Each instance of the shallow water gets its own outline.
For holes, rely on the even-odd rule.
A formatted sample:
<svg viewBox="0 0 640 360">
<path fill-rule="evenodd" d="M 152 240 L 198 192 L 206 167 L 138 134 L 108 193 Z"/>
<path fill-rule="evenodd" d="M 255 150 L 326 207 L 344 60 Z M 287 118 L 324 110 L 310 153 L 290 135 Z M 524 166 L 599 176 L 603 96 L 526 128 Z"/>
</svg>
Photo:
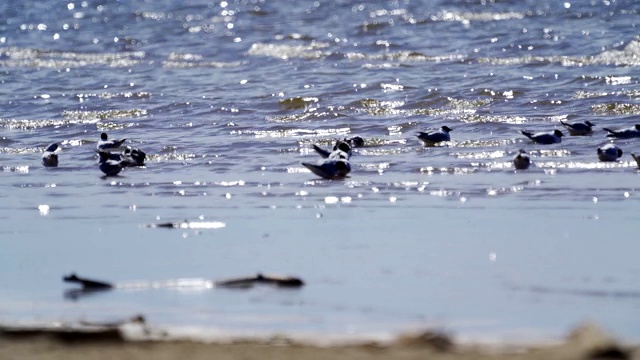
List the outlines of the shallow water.
<svg viewBox="0 0 640 360">
<path fill-rule="evenodd" d="M 636 243 L 640 172 L 629 153 L 640 152 L 640 139 L 616 140 L 625 153 L 618 162 L 599 163 L 595 149 L 608 141 L 602 128 L 624 128 L 640 122 L 638 7 L 631 0 L 584 3 L 541 2 L 391 1 L 375 5 L 348 1 L 267 3 L 262 1 L 194 2 L 153 1 L 109 4 L 86 2 L 1 4 L 0 69 L 2 112 L 0 116 L 0 247 L 1 321 L 120 318 L 142 312 L 150 323 L 186 332 L 267 333 L 381 336 L 418 328 L 441 328 L 468 340 L 556 338 L 580 322 L 594 320 L 621 337 L 637 339 L 640 301 Z M 301 290 L 254 289 L 243 291 L 199 288 L 124 290 L 68 299 L 61 277 L 71 272 L 112 281 L 194 278 L 217 279 L 263 272 L 298 275 L 308 284 Z M 300 164 L 318 160 L 310 145 L 329 147 L 335 138 L 355 135 L 364 137 L 367 145 L 354 151 L 351 177 L 340 181 L 319 180 Z M 147 167 L 126 169 L 117 177 L 103 179 L 96 163 L 94 147 L 102 131 L 148 153 Z M 556 145 L 534 145 L 518 132 L 562 129 L 560 121 L 597 123 L 593 137 L 566 137 Z M 451 143 L 425 148 L 414 136 L 416 131 L 446 125 L 453 127 Z M 41 167 L 41 153 L 53 141 L 62 145 L 59 168 Z M 533 163 L 528 171 L 514 171 L 511 160 L 521 147 L 530 153 Z M 205 228 L 180 229 L 151 228 L 146 225 L 187 220 Z"/>
</svg>

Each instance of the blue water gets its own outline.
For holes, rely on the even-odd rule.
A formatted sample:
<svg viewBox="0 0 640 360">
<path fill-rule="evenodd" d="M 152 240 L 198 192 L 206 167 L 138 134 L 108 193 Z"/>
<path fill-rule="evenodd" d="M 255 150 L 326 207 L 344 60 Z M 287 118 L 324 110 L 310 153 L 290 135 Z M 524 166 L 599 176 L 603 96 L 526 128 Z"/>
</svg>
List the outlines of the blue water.
<svg viewBox="0 0 640 360">
<path fill-rule="evenodd" d="M 355 2 L 173 1 L 0 3 L 0 168 L 0 321 L 118 320 L 141 312 L 150 324 L 178 333 L 196 328 L 198 333 L 272 334 L 380 337 L 417 329 L 440 328 L 462 339 L 556 339 L 581 322 L 594 321 L 620 337 L 637 340 L 640 332 L 640 271 L 637 240 L 640 172 L 629 153 L 640 152 L 640 139 L 615 140 L 625 153 L 617 162 L 598 162 L 595 148 L 609 142 L 602 128 L 623 128 L 639 123 L 640 7 L 633 1 L 566 2 L 544 1 L 391 1 L 372 4 Z M 70 299 L 61 277 L 71 272 L 115 282 L 193 278 L 220 279 L 263 272 L 299 276 L 307 283 L 300 291 L 258 287 L 244 291 L 202 288 L 119 290 Z M 351 177 L 336 182 L 318 179 L 300 164 L 318 160 L 310 145 L 330 146 L 335 138 L 362 135 L 367 145 L 354 151 Z M 101 131 L 148 152 L 147 167 L 126 169 L 116 178 L 102 178 L 94 150 Z M 563 129 L 559 120 L 596 122 L 595 134 L 585 137 L 565 137 L 559 145 L 535 145 L 518 132 Z M 424 148 L 414 132 L 444 125 L 453 128 L 450 143 Z M 48 143 L 61 144 L 59 168 L 43 168 L 39 160 Z M 521 147 L 530 153 L 533 164 L 527 171 L 514 171 L 511 160 Z M 216 228 L 166 229 L 146 225 L 184 220 Z"/>
</svg>

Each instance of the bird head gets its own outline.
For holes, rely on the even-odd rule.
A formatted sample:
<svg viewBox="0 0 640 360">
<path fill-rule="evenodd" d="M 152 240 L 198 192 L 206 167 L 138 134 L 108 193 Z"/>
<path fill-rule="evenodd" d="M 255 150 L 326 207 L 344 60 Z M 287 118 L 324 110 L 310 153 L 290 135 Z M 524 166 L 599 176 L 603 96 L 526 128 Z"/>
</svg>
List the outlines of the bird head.
<svg viewBox="0 0 640 360">
<path fill-rule="evenodd" d="M 344 139 L 347 141 L 353 143 L 354 146 L 356 147 L 360 147 L 364 146 L 365 141 L 364 140 L 362 137 L 358 136 L 355 136 L 348 139 Z"/>
<path fill-rule="evenodd" d="M 349 153 L 351 150 L 351 148 L 348 143 L 343 141 L 339 141 L 336 145 L 336 148 L 340 150 L 346 152 L 344 153 Z"/>
</svg>

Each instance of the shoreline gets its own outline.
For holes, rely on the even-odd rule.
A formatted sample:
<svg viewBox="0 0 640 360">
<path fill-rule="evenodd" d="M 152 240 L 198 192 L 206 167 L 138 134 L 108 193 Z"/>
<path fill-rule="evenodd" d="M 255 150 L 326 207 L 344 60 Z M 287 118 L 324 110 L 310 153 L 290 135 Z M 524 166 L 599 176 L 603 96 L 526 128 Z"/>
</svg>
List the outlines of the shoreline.
<svg viewBox="0 0 640 360">
<path fill-rule="evenodd" d="M 295 359 L 308 360 L 326 358 L 351 360 L 368 359 L 415 359 L 419 358 L 464 360 L 469 359 L 521 359 L 525 360 L 542 359 L 640 359 L 640 344 L 624 344 L 604 332 L 595 324 L 585 324 L 570 332 L 563 341 L 553 344 L 526 344 L 504 343 L 491 345 L 456 343 L 452 337 L 438 331 L 426 331 L 400 335 L 391 341 L 359 341 L 337 342 L 322 345 L 318 342 L 300 340 L 276 335 L 259 339 L 252 337 L 210 341 L 201 341 L 164 337 L 155 330 L 147 328 L 143 319 L 134 318 L 125 322 L 106 324 L 80 324 L 43 327 L 8 326 L 0 324 L 0 358 L 8 360 L 17 359 L 87 359 L 97 360 L 119 358 L 138 360 L 187 358 L 192 359 Z M 146 337 L 132 338 L 131 334 L 138 330 Z"/>
</svg>

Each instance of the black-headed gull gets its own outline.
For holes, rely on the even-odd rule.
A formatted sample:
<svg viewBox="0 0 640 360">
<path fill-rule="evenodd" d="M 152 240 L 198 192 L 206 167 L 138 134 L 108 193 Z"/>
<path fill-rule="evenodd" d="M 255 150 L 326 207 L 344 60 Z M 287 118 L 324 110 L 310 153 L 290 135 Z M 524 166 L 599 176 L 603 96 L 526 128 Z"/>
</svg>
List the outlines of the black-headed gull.
<svg viewBox="0 0 640 360">
<path fill-rule="evenodd" d="M 570 135 L 575 136 L 582 136 L 589 135 L 593 134 L 593 127 L 596 125 L 589 121 L 585 121 L 584 123 L 569 123 L 562 121 L 560 121 L 563 126 L 567 129 Z"/>
<path fill-rule="evenodd" d="M 42 156 L 42 162 L 43 166 L 48 167 L 57 167 L 58 165 L 58 155 L 55 153 L 59 147 L 58 143 L 54 143 L 49 145 L 45 151 Z"/>
<path fill-rule="evenodd" d="M 631 153 L 632 158 L 636 161 L 637 164 L 639 169 L 640 169 L 640 154 Z"/>
<path fill-rule="evenodd" d="M 432 146 L 438 143 L 445 141 L 450 141 L 450 136 L 449 132 L 453 130 L 447 126 L 442 126 L 439 130 L 431 131 L 421 131 L 417 133 L 417 137 L 424 142 L 425 146 Z"/>
<path fill-rule="evenodd" d="M 333 147 L 332 151 L 325 150 L 314 144 L 313 147 L 316 152 L 323 158 L 338 158 L 347 159 L 347 160 L 351 157 L 352 153 L 351 147 L 347 141 L 341 140 L 337 140 Z"/>
<path fill-rule="evenodd" d="M 342 178 L 348 175 L 351 170 L 350 163 L 345 159 L 336 159 L 328 158 L 323 161 L 317 164 L 311 164 L 302 162 L 303 167 L 304 166 L 316 175 L 326 179 Z"/>
<path fill-rule="evenodd" d="M 144 166 L 145 164 L 146 153 L 141 150 L 137 148 L 131 148 L 130 146 L 126 146 L 126 147 L 122 152 L 118 153 L 113 153 L 105 151 L 99 151 L 107 154 L 110 160 L 119 161 L 123 167 L 127 167 Z"/>
<path fill-rule="evenodd" d="M 623 155 L 623 151 L 618 147 L 615 144 L 609 143 L 597 148 L 597 154 L 600 161 L 609 161 L 607 162 L 615 161 Z"/>
<path fill-rule="evenodd" d="M 129 166 L 145 166 L 146 153 L 138 148 L 132 148 L 128 145 L 123 152 L 123 155 Z"/>
<path fill-rule="evenodd" d="M 518 153 L 513 159 L 513 163 L 515 168 L 521 170 L 528 169 L 530 165 L 530 159 L 528 155 L 524 149 L 520 149 Z"/>
<path fill-rule="evenodd" d="M 358 136 L 354 136 L 354 137 L 346 138 L 343 140 L 351 145 L 351 147 L 363 147 L 365 143 L 365 141 L 362 137 Z"/>
<path fill-rule="evenodd" d="M 624 139 L 640 137 L 640 124 L 637 124 L 631 127 L 622 129 L 614 130 L 607 128 L 602 128 L 608 132 L 607 137 L 610 137 Z"/>
<path fill-rule="evenodd" d="M 521 133 L 536 143 L 541 144 L 549 144 L 560 143 L 563 135 L 562 131 L 556 130 L 549 132 L 542 132 L 534 133 L 527 131 L 522 130 Z"/>
<path fill-rule="evenodd" d="M 97 145 L 97 149 L 102 150 L 112 150 L 120 148 L 125 141 L 126 139 L 109 140 L 107 134 L 103 132 L 102 134 L 101 132 L 101 138 Z"/>
<path fill-rule="evenodd" d="M 121 160 L 115 160 L 111 158 L 111 154 L 107 152 L 102 151 L 98 151 L 99 156 L 100 158 L 99 163 L 99 167 L 102 172 L 107 176 L 115 176 L 119 174 L 124 167 Z"/>
</svg>

